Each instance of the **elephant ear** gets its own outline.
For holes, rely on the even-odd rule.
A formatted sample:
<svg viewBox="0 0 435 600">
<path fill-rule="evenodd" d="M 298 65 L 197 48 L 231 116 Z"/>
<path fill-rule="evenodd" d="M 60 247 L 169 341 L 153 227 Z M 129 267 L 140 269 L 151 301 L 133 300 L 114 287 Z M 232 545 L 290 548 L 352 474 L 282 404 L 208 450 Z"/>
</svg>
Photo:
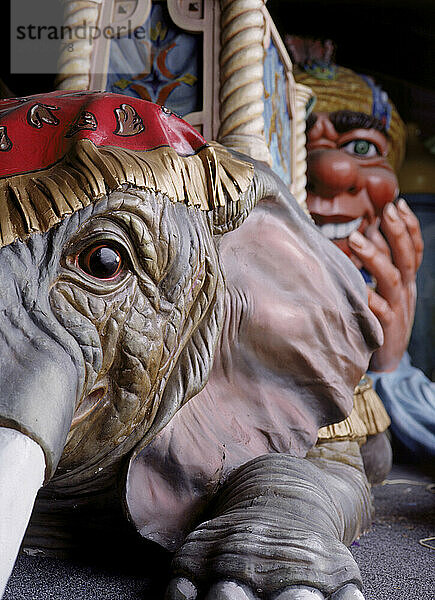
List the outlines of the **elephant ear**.
<svg viewBox="0 0 435 600">
<path fill-rule="evenodd" d="M 201 391 L 207 382 L 224 320 L 224 310 L 225 292 L 219 251 L 212 239 L 205 235 L 201 238 L 206 258 L 205 277 L 195 301 L 183 323 L 179 338 L 179 352 L 173 355 L 159 391 L 159 406 L 151 426 L 135 451 L 135 456 L 166 426 L 180 408 Z M 244 222 L 258 202 L 266 198 L 287 198 L 289 193 L 283 182 L 264 164 L 239 153 L 230 150 L 214 142 L 202 149 L 197 155 L 201 160 L 203 167 L 195 172 L 191 167 L 196 163 L 190 162 L 190 180 L 195 187 L 199 196 L 208 188 L 208 204 L 211 208 L 207 211 L 211 224 L 211 231 L 215 237 L 235 230 Z M 174 324 L 174 329 L 178 329 L 178 325 Z"/>
<path fill-rule="evenodd" d="M 194 285 L 199 291 L 185 318 L 179 324 L 174 322 L 171 327 L 178 332 L 178 352 L 172 352 L 158 392 L 158 408 L 150 428 L 134 451 L 134 457 L 166 426 L 180 408 L 201 391 L 208 380 L 224 319 L 225 288 L 218 247 L 212 238 L 234 230 L 242 224 L 256 203 L 255 167 L 252 161 L 228 150 L 219 144 L 213 143 L 201 149 L 197 156 L 201 162 L 189 160 L 189 177 L 192 185 L 201 199 L 201 211 L 190 213 L 190 219 L 202 221 L 201 231 L 202 259 L 205 265 L 203 281 Z M 181 280 L 185 266 L 182 262 L 171 275 L 172 280 Z M 186 212 L 179 206 L 178 222 L 186 218 Z M 208 195 L 206 202 L 203 195 L 207 189 Z M 206 203 L 210 208 L 204 210 Z"/>
<path fill-rule="evenodd" d="M 212 496 L 231 471 L 253 458 L 273 452 L 282 452 L 303 457 L 316 441 L 319 427 L 342 420 L 350 413 L 352 406 L 352 391 L 368 364 L 371 352 L 381 344 L 379 324 L 368 308 L 364 281 L 349 259 L 320 233 L 291 196 L 282 181 L 266 166 L 253 161 L 254 175 L 248 193 L 241 201 L 248 207 L 263 199 L 237 230 L 224 236 L 219 245 L 219 257 L 225 273 L 227 289 L 224 326 L 213 360 L 213 368 L 207 386 L 180 410 L 154 440 L 131 460 L 127 474 L 126 503 L 130 518 L 142 535 L 173 551 L 201 517 Z M 230 227 L 241 215 L 227 220 Z"/>
</svg>

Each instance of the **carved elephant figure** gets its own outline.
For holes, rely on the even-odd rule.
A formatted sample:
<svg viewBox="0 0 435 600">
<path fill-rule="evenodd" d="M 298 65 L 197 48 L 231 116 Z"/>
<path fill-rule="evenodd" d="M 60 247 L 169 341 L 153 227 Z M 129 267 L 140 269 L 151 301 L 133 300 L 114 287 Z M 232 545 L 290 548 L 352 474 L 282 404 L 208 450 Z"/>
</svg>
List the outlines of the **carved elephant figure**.
<svg viewBox="0 0 435 600">
<path fill-rule="evenodd" d="M 79 536 L 124 513 L 144 537 L 177 552 L 167 598 L 299 598 L 308 597 L 357 598 L 361 584 L 358 569 L 346 547 L 370 522 L 369 492 L 357 447 L 313 451 L 318 428 L 345 418 L 352 408 L 352 391 L 380 340 L 379 327 L 367 307 L 364 285 L 351 263 L 319 233 L 269 168 L 206 141 L 190 126 L 162 106 L 113 94 L 57 92 L 0 102 L 0 279 L 0 472 L 1 500 L 0 541 L 5 557 L 0 568 L 0 594 L 5 587 L 38 494 L 25 544 L 48 547 L 63 527 Z M 165 521 L 175 504 L 186 510 L 173 512 L 172 523 Z"/>
</svg>

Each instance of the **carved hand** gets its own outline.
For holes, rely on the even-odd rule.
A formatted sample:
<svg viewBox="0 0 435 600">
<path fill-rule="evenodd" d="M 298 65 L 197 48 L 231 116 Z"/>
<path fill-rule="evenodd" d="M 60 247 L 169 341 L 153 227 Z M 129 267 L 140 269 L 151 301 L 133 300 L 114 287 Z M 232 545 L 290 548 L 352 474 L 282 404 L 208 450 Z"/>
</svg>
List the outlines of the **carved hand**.
<svg viewBox="0 0 435 600">
<path fill-rule="evenodd" d="M 384 345 L 373 354 L 369 368 L 374 371 L 392 371 L 396 369 L 408 345 L 414 318 L 416 298 L 416 273 L 421 263 L 423 252 L 423 242 L 418 220 L 404 200 L 400 199 L 395 207 L 391 202 L 385 206 L 381 219 L 380 228 L 369 228 L 364 236 L 358 232 L 353 232 L 349 238 L 349 244 L 353 252 L 368 272 L 376 279 L 377 285 L 375 290 L 369 288 L 368 296 L 369 306 L 382 325 L 384 336 Z"/>
</svg>

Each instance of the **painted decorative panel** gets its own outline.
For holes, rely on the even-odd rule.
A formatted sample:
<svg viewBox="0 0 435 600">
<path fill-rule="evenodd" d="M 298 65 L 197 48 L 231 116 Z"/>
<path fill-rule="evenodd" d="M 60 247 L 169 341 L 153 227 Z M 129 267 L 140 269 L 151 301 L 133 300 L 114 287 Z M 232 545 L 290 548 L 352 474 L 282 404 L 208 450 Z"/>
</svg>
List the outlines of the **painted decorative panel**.
<svg viewBox="0 0 435 600">
<path fill-rule="evenodd" d="M 202 34 L 183 31 L 171 21 L 166 3 L 153 3 L 150 14 L 145 22 L 136 32 L 142 34 L 137 36 L 115 38 L 110 41 L 109 64 L 106 86 L 107 91 L 125 94 L 163 104 L 175 112 L 182 116 L 202 109 Z"/>
<path fill-rule="evenodd" d="M 265 137 L 272 159 L 272 168 L 289 186 L 292 180 L 291 165 L 292 160 L 291 151 L 291 113 L 288 106 L 288 81 L 286 69 L 272 38 L 265 54 L 264 69 L 264 129 Z"/>
<path fill-rule="evenodd" d="M 105 90 L 154 101 L 166 105 L 189 122 L 207 139 L 214 139 L 233 149 L 249 155 L 270 165 L 289 187 L 301 205 L 305 206 L 306 163 L 305 138 L 305 105 L 311 95 L 309 88 L 295 84 L 290 58 L 263 0 L 127 0 L 63 0 L 65 4 L 64 22 L 75 31 L 85 26 L 91 32 L 99 32 L 89 41 L 77 36 L 61 49 L 56 87 L 63 90 Z"/>
</svg>

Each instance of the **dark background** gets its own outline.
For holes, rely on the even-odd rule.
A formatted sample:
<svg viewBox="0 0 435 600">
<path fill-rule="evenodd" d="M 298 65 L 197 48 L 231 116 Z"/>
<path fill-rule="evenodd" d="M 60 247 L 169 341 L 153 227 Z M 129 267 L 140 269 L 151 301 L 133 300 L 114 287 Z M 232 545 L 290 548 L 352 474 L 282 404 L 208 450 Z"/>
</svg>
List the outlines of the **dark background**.
<svg viewBox="0 0 435 600">
<path fill-rule="evenodd" d="M 405 122 L 416 121 L 425 136 L 435 135 L 435 0 L 268 0 L 266 5 L 282 37 L 287 33 L 323 39 L 332 39 L 336 45 L 336 63 L 362 73 L 372 75 L 391 97 Z"/>
</svg>

